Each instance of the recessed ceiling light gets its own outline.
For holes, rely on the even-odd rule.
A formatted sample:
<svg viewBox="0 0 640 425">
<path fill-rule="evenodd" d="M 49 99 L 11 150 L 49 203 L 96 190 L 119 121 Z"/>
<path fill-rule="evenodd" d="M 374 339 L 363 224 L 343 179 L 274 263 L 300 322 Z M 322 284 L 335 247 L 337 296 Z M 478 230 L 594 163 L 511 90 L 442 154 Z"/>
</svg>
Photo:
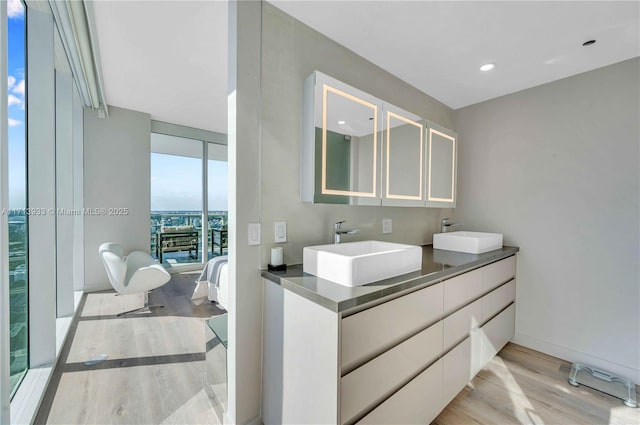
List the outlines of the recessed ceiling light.
<svg viewBox="0 0 640 425">
<path fill-rule="evenodd" d="M 493 63 L 489 63 L 481 66 L 480 69 L 482 71 L 487 71 L 492 70 L 495 66 L 495 64 Z"/>
<path fill-rule="evenodd" d="M 582 44 L 584 46 L 588 46 L 592 45 L 596 43 L 596 40 L 592 39 L 587 41 Z"/>
<path fill-rule="evenodd" d="M 346 124 L 346 121 L 342 120 L 341 120 L 337 122 L 339 124 L 337 125 L 342 125 Z"/>
</svg>

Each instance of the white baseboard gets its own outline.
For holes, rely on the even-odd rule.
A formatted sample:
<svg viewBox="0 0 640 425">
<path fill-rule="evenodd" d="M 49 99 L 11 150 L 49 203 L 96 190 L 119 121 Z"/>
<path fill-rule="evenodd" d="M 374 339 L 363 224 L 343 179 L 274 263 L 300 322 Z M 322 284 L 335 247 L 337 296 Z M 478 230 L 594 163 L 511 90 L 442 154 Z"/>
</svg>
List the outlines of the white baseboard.
<svg viewBox="0 0 640 425">
<path fill-rule="evenodd" d="M 92 285 L 88 284 L 90 285 L 85 285 L 84 289 L 83 287 L 83 292 L 87 293 L 96 292 L 113 289 L 111 285 L 109 284 L 96 284 Z"/>
<path fill-rule="evenodd" d="M 533 337 L 519 333 L 516 333 L 512 341 L 513 343 L 527 347 L 561 359 L 570 362 L 578 362 L 597 367 L 630 380 L 640 386 L 640 370 L 616 363 L 575 350 Z"/>
</svg>

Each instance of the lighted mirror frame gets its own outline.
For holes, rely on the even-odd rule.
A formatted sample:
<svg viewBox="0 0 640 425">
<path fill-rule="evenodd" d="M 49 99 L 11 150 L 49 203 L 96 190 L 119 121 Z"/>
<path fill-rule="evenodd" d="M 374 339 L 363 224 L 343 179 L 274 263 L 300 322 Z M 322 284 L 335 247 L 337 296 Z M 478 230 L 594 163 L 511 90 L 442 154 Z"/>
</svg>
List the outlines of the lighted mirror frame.
<svg viewBox="0 0 640 425">
<path fill-rule="evenodd" d="M 378 197 L 376 184 L 377 178 L 377 131 L 378 127 L 377 122 L 377 105 L 371 103 L 323 83 L 323 99 L 322 122 L 322 180 L 321 193 L 328 195 L 339 195 L 374 198 Z M 345 98 L 352 101 L 360 104 L 373 110 L 373 141 L 372 188 L 372 192 L 362 192 L 327 189 L 326 185 L 327 155 L 327 100 L 329 92 Z"/>
<path fill-rule="evenodd" d="M 432 128 L 429 128 L 429 159 L 428 163 L 429 171 L 428 175 L 430 184 L 432 180 L 432 139 L 433 133 L 445 138 L 451 140 L 452 144 L 452 165 L 451 188 L 451 198 L 437 198 L 431 196 L 431 184 L 428 185 L 428 192 L 427 199 L 428 201 L 443 202 L 454 202 L 455 196 L 455 166 L 456 146 L 456 142 L 455 138 Z"/>
<path fill-rule="evenodd" d="M 390 111 L 387 111 L 386 159 L 386 192 L 385 196 L 390 199 L 412 200 L 416 200 L 420 201 L 423 200 L 423 142 L 424 138 L 423 131 L 423 125 L 412 120 Z M 419 158 L 420 162 L 419 169 L 419 190 L 418 195 L 401 195 L 391 194 L 389 190 L 390 182 L 390 155 L 391 133 L 391 119 L 392 117 L 408 124 L 416 126 L 420 132 L 420 138 L 419 145 L 420 151 Z"/>
</svg>

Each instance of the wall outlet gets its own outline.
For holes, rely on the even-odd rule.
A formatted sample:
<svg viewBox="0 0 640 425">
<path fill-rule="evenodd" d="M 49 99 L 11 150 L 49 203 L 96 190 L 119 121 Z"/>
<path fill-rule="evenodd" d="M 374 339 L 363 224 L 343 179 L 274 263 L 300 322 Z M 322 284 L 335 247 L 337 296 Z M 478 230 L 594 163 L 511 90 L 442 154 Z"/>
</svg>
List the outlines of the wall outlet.
<svg viewBox="0 0 640 425">
<path fill-rule="evenodd" d="M 262 244 L 261 243 L 261 227 L 260 223 L 248 223 L 248 245 L 253 246 Z"/>
<path fill-rule="evenodd" d="M 392 219 L 383 219 L 382 224 L 382 233 L 385 234 L 391 234 L 392 232 Z"/>
<path fill-rule="evenodd" d="M 274 229 L 275 238 L 275 242 L 278 243 L 286 242 L 287 240 L 287 231 L 286 222 L 275 222 Z"/>
</svg>

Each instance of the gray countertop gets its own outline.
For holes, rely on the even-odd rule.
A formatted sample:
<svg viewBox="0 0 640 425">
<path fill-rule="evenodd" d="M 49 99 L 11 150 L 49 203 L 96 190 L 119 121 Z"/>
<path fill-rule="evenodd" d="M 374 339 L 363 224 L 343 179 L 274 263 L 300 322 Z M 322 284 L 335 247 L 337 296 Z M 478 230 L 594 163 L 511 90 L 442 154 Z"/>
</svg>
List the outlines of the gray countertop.
<svg viewBox="0 0 640 425">
<path fill-rule="evenodd" d="M 516 254 L 520 249 L 516 247 L 506 247 L 481 254 L 471 254 L 433 249 L 431 245 L 423 246 L 422 270 L 356 287 L 349 287 L 308 274 L 304 273 L 302 265 L 289 266 L 285 272 L 262 271 L 262 277 L 271 281 L 330 310 L 337 312 L 344 312 L 362 305 L 375 302 L 390 296 L 423 288 L 460 274 Z"/>
</svg>

